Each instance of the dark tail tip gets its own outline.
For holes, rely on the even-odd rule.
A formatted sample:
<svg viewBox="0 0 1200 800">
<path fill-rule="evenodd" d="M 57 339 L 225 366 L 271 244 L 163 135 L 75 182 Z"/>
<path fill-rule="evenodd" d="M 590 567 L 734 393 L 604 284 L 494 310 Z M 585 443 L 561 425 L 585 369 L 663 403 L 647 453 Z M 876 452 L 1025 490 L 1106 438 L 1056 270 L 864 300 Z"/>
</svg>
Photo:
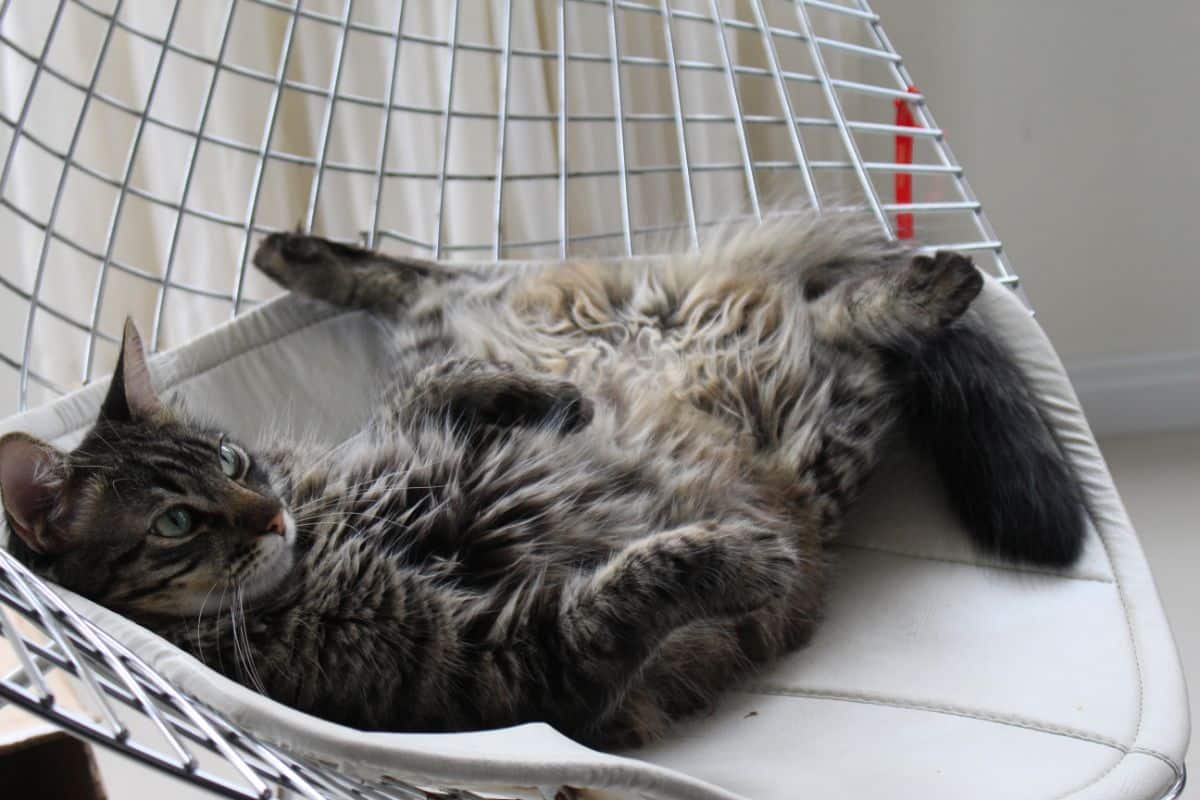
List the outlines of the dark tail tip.
<svg viewBox="0 0 1200 800">
<path fill-rule="evenodd" d="M 911 382 L 909 413 L 911 430 L 932 455 L 953 505 L 981 550 L 1018 561 L 1055 567 L 1069 566 L 1081 555 L 1085 534 L 1082 493 L 1071 468 L 1037 410 L 1035 401 L 1019 369 L 1005 350 L 975 322 L 964 318 L 905 358 Z"/>
</svg>

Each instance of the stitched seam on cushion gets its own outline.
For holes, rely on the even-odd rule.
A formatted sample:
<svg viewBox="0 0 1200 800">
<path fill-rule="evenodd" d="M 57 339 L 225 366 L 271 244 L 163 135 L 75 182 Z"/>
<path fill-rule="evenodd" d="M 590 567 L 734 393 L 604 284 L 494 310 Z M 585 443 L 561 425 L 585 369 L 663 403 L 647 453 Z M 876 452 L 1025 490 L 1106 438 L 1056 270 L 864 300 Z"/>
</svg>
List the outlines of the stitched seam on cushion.
<svg viewBox="0 0 1200 800">
<path fill-rule="evenodd" d="M 1116 580 L 1105 578 L 1070 575 L 1055 571 L 1034 569 L 1011 565 L 949 558 L 899 551 L 871 545 L 835 541 L 830 546 L 835 549 L 841 548 L 886 554 L 905 558 L 994 570 L 1059 578 L 1066 580 L 1114 584 Z"/>
<path fill-rule="evenodd" d="M 1098 776 L 1084 785 L 1074 789 L 1069 790 L 1065 793 L 1057 796 L 1056 800 L 1064 800 L 1080 793 L 1097 784 L 1115 771 L 1120 765 L 1124 763 L 1130 752 L 1126 751 L 1107 769 Z"/>
<path fill-rule="evenodd" d="M 1085 791 L 1101 782 L 1123 764 L 1130 755 L 1138 754 L 1154 758 L 1163 762 L 1172 770 L 1174 782 L 1178 782 L 1183 773 L 1182 767 L 1178 765 L 1168 757 L 1156 751 L 1144 748 L 1130 748 L 1106 770 L 1094 779 L 1079 787 L 1059 796 L 1058 800 L 1064 800 Z"/>
<path fill-rule="evenodd" d="M 1177 779 L 1182 773 L 1182 767 L 1177 763 L 1168 755 L 1159 751 L 1150 748 L 1140 747 L 1132 747 L 1129 752 L 1142 754 L 1156 758 L 1170 766 L 1176 774 Z"/>
<path fill-rule="evenodd" d="M 762 686 L 752 686 L 734 691 L 746 694 L 757 694 L 854 702 L 930 712 L 1007 725 L 1070 738 L 1113 748 L 1124 754 L 1130 752 L 1131 748 L 1103 735 L 1029 719 L 944 704 L 924 703 L 889 697 L 866 694 L 832 691 L 778 688 Z"/>
<path fill-rule="evenodd" d="M 1148 748 L 1129 747 L 1102 735 L 1025 719 L 945 705 L 918 703 L 891 698 L 849 693 L 752 687 L 735 691 L 747 694 L 759 694 L 853 702 L 944 714 L 969 719 L 1007 725 L 1091 743 L 1117 750 L 1121 755 L 1109 768 L 1089 782 L 1059 797 L 1066 798 L 1077 794 L 1098 783 L 1114 771 L 1132 754 L 1140 754 L 1160 760 L 1170 768 L 1176 781 L 1182 774 L 1182 768 L 1167 755 Z"/>
<path fill-rule="evenodd" d="M 1138 717 L 1133 742 L 1137 743 L 1140 739 L 1144 714 L 1144 686 L 1143 669 L 1140 651 L 1137 642 L 1131 617 L 1126 600 L 1124 588 L 1118 577 L 1116 582 L 1120 599 L 1126 622 L 1131 648 L 1134 654 L 1138 688 Z M 1106 535 L 1101 534 L 1111 566 L 1113 562 L 1111 553 L 1108 553 L 1108 544 Z"/>
<path fill-rule="evenodd" d="M 1113 574 L 1126 625 L 1129 641 L 1134 658 L 1138 692 L 1137 719 L 1132 746 L 1136 746 L 1140 738 L 1144 714 L 1144 683 L 1142 662 L 1126 597 L 1124 587 L 1117 574 L 1107 535 L 1098 524 L 1090 507 L 1088 513 L 1099 536 Z"/>
<path fill-rule="evenodd" d="M 1132 745 L 1126 749 L 1126 754 L 1094 780 L 1069 794 L 1074 794 L 1082 791 L 1102 780 L 1121 764 L 1140 738 L 1144 714 L 1144 683 L 1142 662 L 1123 585 L 1116 570 L 1108 537 L 1099 522 L 1092 500 L 1092 492 L 1082 479 L 1077 467 L 1075 454 L 1064 442 L 1059 427 L 1051 422 L 1051 415 L 1047 413 L 1046 404 L 1026 370 L 1020 369 L 1035 400 L 1038 413 L 1059 449 L 1071 466 L 1071 471 L 1085 494 L 1083 506 L 1101 542 L 1112 574 L 1125 619 L 1130 646 L 1134 657 L 1138 693 L 1137 720 Z M 1090 447 L 1098 451 L 1098 445 L 1091 435 Z M 1082 414 L 1076 400 L 1076 413 Z M 1084 420 L 1085 429 L 1092 433 Z"/>
<path fill-rule="evenodd" d="M 1134 659 L 1138 695 L 1136 723 L 1132 746 L 1119 746 L 1123 753 L 1109 768 L 1087 783 L 1060 796 L 1060 800 L 1076 795 L 1101 782 L 1123 764 L 1140 737 L 1144 712 L 1144 689 L 1143 668 L 1123 585 L 1118 575 L 1105 528 L 1100 525 L 1090 498 L 1085 497 L 1084 508 L 1093 527 L 1096 531 L 1110 568 L 1125 621 L 1129 643 Z M 1071 450 L 1062 443 L 1058 429 L 1046 416 L 1040 396 L 1036 392 L 1032 392 L 1038 404 L 1039 414 L 1064 455 L 1069 461 L 1076 479 L 1087 495 L 1091 494 L 1082 480 L 1079 471 L 1075 467 L 1075 458 Z M 1178 777 L 1179 773 L 1169 758 L 1165 760 Z M 1093 440 L 1092 446 L 1099 448 Z"/>
</svg>

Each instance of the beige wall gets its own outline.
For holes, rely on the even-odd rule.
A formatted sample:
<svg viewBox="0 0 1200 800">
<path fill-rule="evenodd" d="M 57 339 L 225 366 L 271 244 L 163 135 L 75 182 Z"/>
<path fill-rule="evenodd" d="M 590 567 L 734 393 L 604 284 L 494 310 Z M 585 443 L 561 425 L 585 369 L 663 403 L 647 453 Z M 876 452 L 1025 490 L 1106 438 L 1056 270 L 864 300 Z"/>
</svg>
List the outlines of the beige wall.
<svg viewBox="0 0 1200 800">
<path fill-rule="evenodd" d="M 1064 360 L 1087 380 L 1089 369 L 1133 357 L 1200 353 L 1200 263 L 1200 150 L 1193 144 L 1199 132 L 1200 10 L 1193 0 L 1130 3 L 1107 0 L 873 0 L 873 6 L 922 91 L 998 231 L 1041 319 Z M 1173 360 L 1176 369 L 1195 369 L 1200 357 Z"/>
</svg>

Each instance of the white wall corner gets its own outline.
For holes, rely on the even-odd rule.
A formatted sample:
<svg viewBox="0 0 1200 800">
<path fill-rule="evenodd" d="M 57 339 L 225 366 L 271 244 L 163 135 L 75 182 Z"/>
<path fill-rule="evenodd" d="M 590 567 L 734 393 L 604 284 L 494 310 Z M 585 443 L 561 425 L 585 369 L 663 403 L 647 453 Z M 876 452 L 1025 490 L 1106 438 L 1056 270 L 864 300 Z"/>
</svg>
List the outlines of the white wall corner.
<svg viewBox="0 0 1200 800">
<path fill-rule="evenodd" d="M 1067 370 L 1093 431 L 1099 436 L 1191 429 L 1200 429 L 1200 352 L 1192 353 L 1171 353 L 1077 361 L 1066 363 Z"/>
</svg>

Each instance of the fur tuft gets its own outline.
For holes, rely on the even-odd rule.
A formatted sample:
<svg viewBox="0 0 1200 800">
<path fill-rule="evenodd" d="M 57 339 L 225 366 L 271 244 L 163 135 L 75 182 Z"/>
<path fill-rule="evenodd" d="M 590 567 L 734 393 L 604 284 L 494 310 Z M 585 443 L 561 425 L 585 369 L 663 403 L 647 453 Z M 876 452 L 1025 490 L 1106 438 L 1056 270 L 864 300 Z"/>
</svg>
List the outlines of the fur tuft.
<svg viewBox="0 0 1200 800">
<path fill-rule="evenodd" d="M 977 321 L 968 317 L 918 347 L 906 365 L 911 386 L 908 414 L 913 434 L 931 453 L 952 503 L 979 547 L 984 551 L 1015 560 L 1056 567 L 1069 566 L 1081 555 L 1085 534 L 1082 494 L 1075 477 L 1041 416 L 1020 371 L 1001 344 L 985 332 Z"/>
</svg>

